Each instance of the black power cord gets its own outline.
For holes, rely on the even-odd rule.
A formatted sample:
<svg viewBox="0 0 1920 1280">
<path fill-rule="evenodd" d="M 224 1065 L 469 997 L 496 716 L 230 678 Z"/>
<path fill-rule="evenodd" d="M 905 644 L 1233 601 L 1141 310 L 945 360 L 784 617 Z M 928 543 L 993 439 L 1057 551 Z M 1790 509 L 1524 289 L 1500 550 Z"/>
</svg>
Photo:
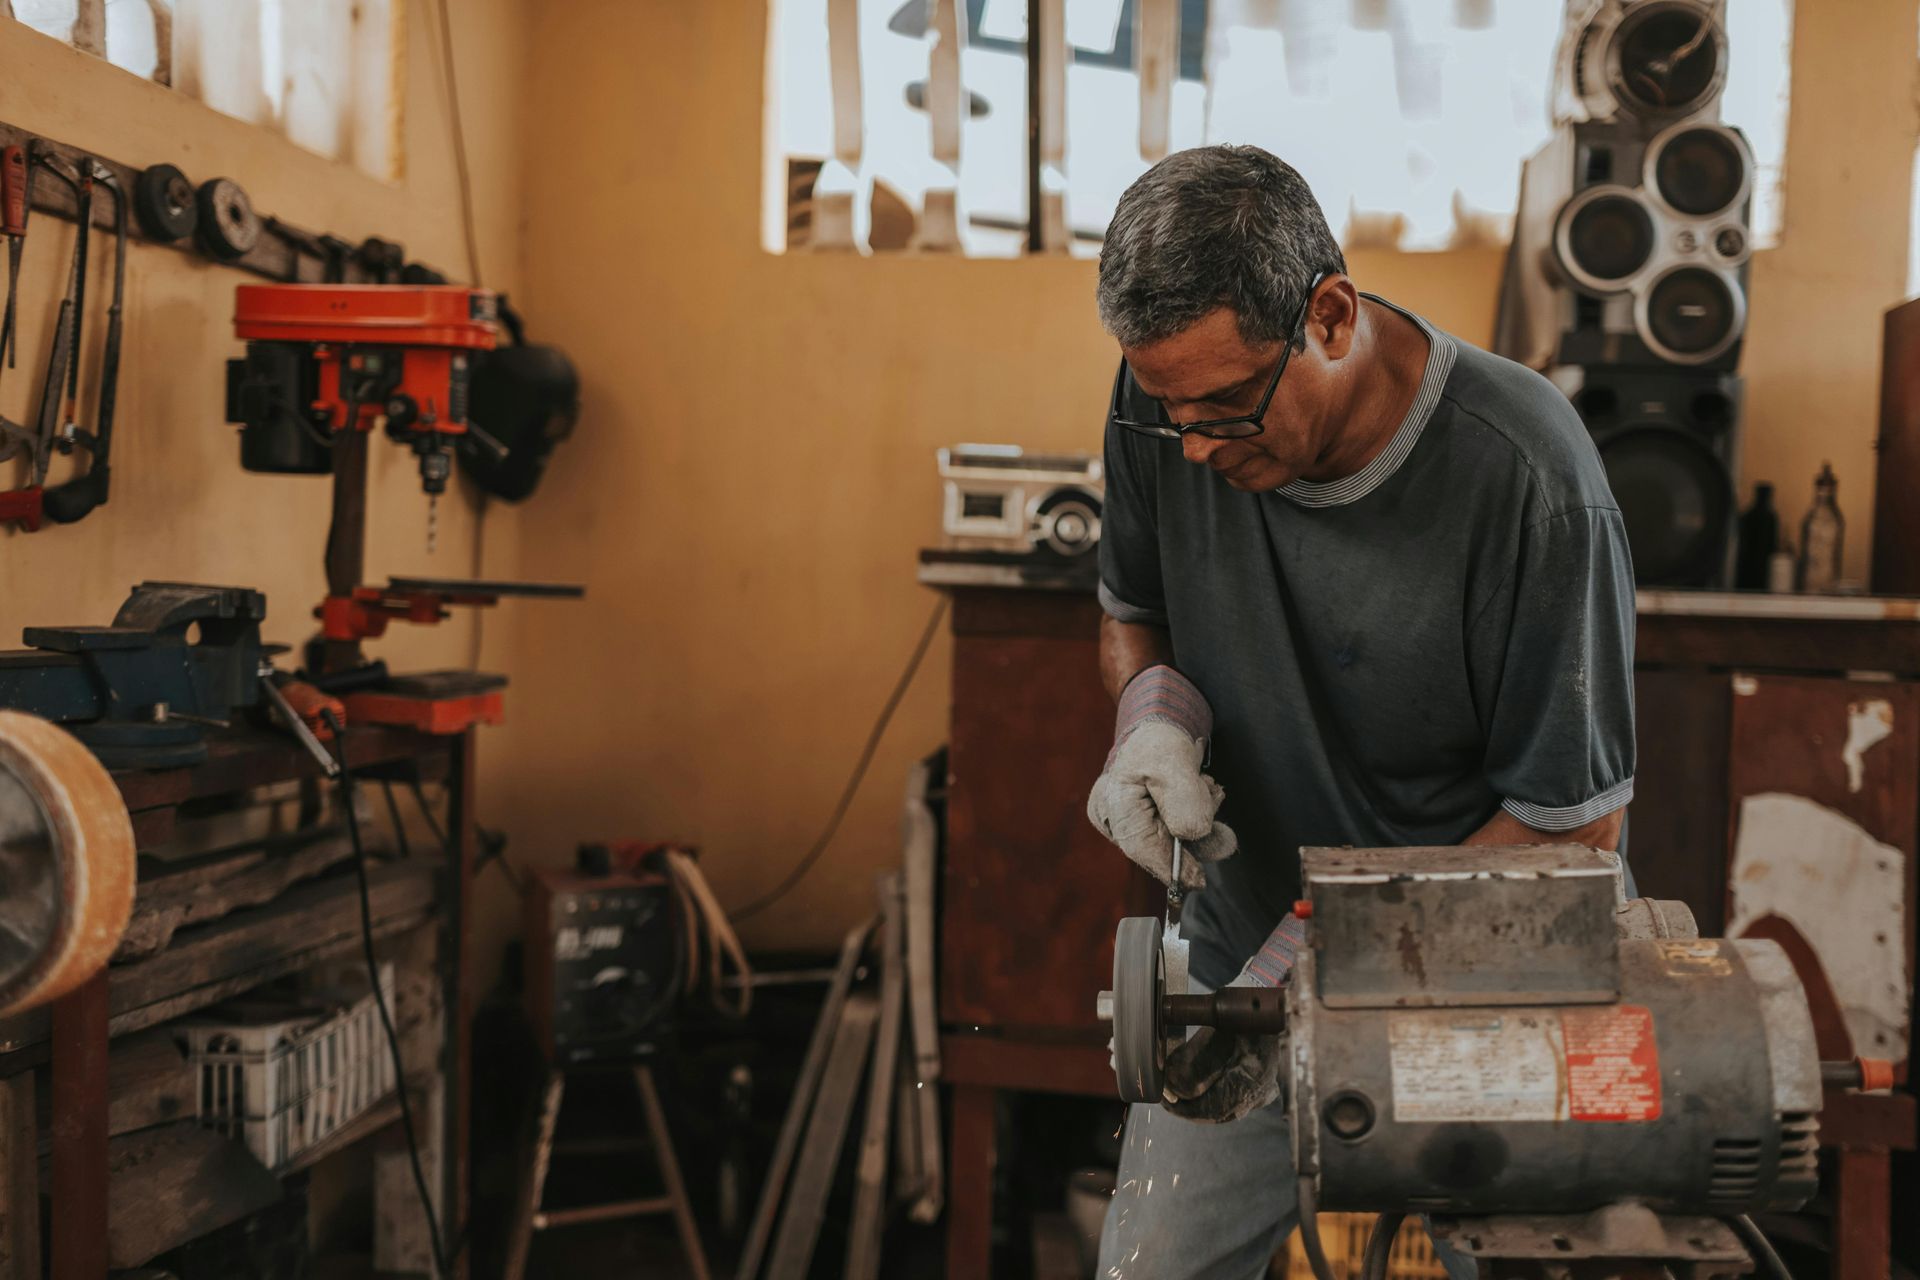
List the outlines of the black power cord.
<svg viewBox="0 0 1920 1280">
<path fill-rule="evenodd" d="M 392 1062 L 414 1183 L 428 1224 L 429 1240 L 437 1276 L 450 1277 L 452 1273 L 444 1250 L 438 1217 L 425 1180 L 397 1035 L 381 984 L 375 951 L 366 856 L 354 810 L 354 781 L 347 764 L 344 729 L 337 717 L 328 709 L 320 713 L 333 735 L 344 819 L 353 849 L 360 910 L 363 956 Z"/>
<path fill-rule="evenodd" d="M 936 633 L 947 608 L 947 599 L 943 594 L 931 614 L 906 666 L 883 706 L 836 806 L 819 838 L 775 889 L 728 914 L 736 922 L 759 913 L 780 899 L 800 882 L 824 853 L 845 816 L 870 765 L 878 745 L 900 702 L 913 680 Z"/>
</svg>

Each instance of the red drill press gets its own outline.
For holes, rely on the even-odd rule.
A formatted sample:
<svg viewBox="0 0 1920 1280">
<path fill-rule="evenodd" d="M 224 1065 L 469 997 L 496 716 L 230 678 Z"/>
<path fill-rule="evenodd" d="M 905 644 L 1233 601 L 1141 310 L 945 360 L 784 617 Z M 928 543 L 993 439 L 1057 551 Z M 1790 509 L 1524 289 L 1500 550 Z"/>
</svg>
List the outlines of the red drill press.
<svg viewBox="0 0 1920 1280">
<path fill-rule="evenodd" d="M 332 285 L 243 285 L 236 290 L 235 335 L 249 342 L 246 358 L 229 362 L 229 418 L 242 423 L 242 462 L 251 471 L 318 473 L 333 469 L 336 433 L 366 432 L 378 425 L 417 454 L 423 490 L 433 503 L 444 492 L 451 472 L 453 441 L 471 430 L 467 420 L 471 353 L 495 347 L 496 302 L 492 291 L 451 286 Z"/>
<path fill-rule="evenodd" d="M 455 441 L 468 436 L 486 448 L 500 448 L 467 420 L 473 355 L 495 347 L 496 299 L 492 291 L 454 286 L 289 284 L 238 286 L 234 330 L 247 344 L 245 357 L 228 362 L 227 417 L 241 425 L 241 464 L 250 471 L 334 476 L 333 524 L 327 547 L 328 598 L 315 610 L 323 625 L 318 652 L 309 655 L 308 668 L 317 678 L 346 672 L 361 666 L 360 640 L 380 635 L 389 619 L 437 622 L 448 604 L 491 604 L 502 594 L 580 595 L 577 588 L 414 579 L 380 588 L 363 586 L 368 435 L 377 427 L 416 453 L 423 491 L 429 496 L 429 550 L 433 549 L 438 497 L 449 485 Z"/>
</svg>

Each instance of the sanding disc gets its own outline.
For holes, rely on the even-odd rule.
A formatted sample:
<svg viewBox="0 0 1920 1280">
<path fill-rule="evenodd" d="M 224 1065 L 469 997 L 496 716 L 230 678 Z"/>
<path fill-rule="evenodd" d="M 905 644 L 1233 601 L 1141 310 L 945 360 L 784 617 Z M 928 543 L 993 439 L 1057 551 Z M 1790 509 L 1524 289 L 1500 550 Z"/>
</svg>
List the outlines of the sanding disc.
<svg viewBox="0 0 1920 1280">
<path fill-rule="evenodd" d="M 44 720 L 18 712 L 0 711 L 0 1015 L 13 1012 L 63 996 L 105 966 L 120 940 L 130 916 L 136 881 L 136 852 L 129 814 L 109 773 L 86 747 L 64 730 Z"/>
<path fill-rule="evenodd" d="M 1113 1014 L 1112 1025 L 1115 1071 L 1119 1095 L 1127 1102 L 1161 1103 L 1163 1099 L 1164 1041 L 1161 1014 L 1161 997 L 1164 986 L 1162 966 L 1162 922 L 1157 917 L 1129 917 L 1121 920 L 1116 933 L 1113 985 Z"/>
</svg>

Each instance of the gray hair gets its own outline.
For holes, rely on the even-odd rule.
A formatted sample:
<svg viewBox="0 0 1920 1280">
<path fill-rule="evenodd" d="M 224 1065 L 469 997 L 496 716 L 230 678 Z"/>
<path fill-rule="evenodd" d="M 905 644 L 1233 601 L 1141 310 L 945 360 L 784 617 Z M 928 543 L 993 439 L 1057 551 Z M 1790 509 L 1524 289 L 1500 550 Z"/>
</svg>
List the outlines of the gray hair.
<svg viewBox="0 0 1920 1280">
<path fill-rule="evenodd" d="M 1175 335 L 1221 305 L 1236 313 L 1240 335 L 1251 344 L 1285 340 L 1317 273 L 1346 270 L 1344 259 L 1312 190 L 1296 170 L 1262 148 L 1243 145 L 1217 145 L 1178 152 L 1156 163 L 1123 193 L 1105 236 L 1099 264 L 1098 305 L 1103 326 L 1125 347 L 1141 346 Z"/>
</svg>

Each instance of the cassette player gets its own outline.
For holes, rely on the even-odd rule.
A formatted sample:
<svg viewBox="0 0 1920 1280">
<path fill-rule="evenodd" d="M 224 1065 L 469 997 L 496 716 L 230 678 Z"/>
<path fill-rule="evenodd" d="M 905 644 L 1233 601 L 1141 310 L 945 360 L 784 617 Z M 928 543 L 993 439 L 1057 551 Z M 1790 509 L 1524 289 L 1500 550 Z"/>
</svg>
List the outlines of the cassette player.
<svg viewBox="0 0 1920 1280">
<path fill-rule="evenodd" d="M 1018 446 L 964 444 L 938 450 L 939 468 L 944 484 L 943 528 L 951 549 L 1071 558 L 1081 557 L 1098 546 L 1104 491 L 1103 463 L 1099 457 L 1085 454 L 1030 453 Z"/>
</svg>

